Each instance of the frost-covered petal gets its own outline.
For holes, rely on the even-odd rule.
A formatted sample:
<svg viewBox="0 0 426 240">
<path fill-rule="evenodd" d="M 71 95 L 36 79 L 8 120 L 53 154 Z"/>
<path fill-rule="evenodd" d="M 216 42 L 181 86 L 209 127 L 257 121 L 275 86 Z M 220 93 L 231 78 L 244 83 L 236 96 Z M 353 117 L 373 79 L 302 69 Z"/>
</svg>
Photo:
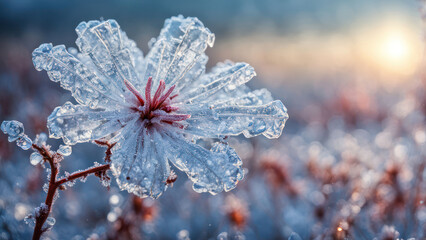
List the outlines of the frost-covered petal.
<svg viewBox="0 0 426 240">
<path fill-rule="evenodd" d="M 214 34 L 208 29 L 196 18 L 186 18 L 178 16 L 166 20 L 163 28 L 159 36 L 156 40 L 146 58 L 145 67 L 146 70 L 144 80 L 151 76 L 156 84 L 160 80 L 164 80 L 167 85 L 171 85 L 175 84 L 178 86 L 186 81 L 181 81 L 189 71 L 197 72 L 200 67 L 200 63 L 205 65 L 206 59 L 204 52 L 207 46 L 212 46 L 214 42 Z"/>
<path fill-rule="evenodd" d="M 50 137 L 57 138 L 62 138 L 66 144 L 72 144 L 94 140 L 104 137 L 119 130 L 130 121 L 139 117 L 139 115 L 125 108 L 112 110 L 96 109 L 92 109 L 87 106 L 81 105 L 74 105 L 67 101 L 63 106 L 57 107 L 54 110 L 48 118 L 47 127 L 48 125 Z"/>
<path fill-rule="evenodd" d="M 167 189 L 166 181 L 170 173 L 170 167 L 164 154 L 165 150 L 160 136 L 155 130 L 149 131 L 144 127 L 140 127 L 142 125 L 140 121 L 129 128 L 125 127 L 121 133 L 120 139 L 115 146 L 113 150 L 111 170 L 117 178 L 117 182 L 122 190 L 126 190 L 141 197 L 145 197 L 149 196 L 153 198 L 157 198 Z"/>
<path fill-rule="evenodd" d="M 101 107 L 113 107 L 122 104 L 123 100 L 118 94 L 114 94 L 114 91 L 111 91 L 110 81 L 102 76 L 99 76 L 91 67 L 84 64 L 78 59 L 67 51 L 64 45 L 60 45 L 53 47 L 52 44 L 43 44 L 34 50 L 32 55 L 35 68 L 39 71 L 46 70 L 51 80 L 57 82 L 59 81 L 62 88 L 69 90 L 77 101 L 82 104 L 91 106 L 92 108 Z"/>
<path fill-rule="evenodd" d="M 229 63 L 225 64 L 221 64 L 217 67 L 211 72 L 202 76 L 192 88 L 182 89 L 182 93 L 178 97 L 176 101 L 185 103 L 186 104 L 200 103 L 209 101 L 214 95 L 219 94 L 225 92 L 230 92 L 234 90 L 238 87 L 246 83 L 252 79 L 256 74 L 253 68 L 249 64 L 245 63 Z"/>
<path fill-rule="evenodd" d="M 223 143 L 216 143 L 210 151 L 200 146 L 189 141 L 182 136 L 178 134 L 169 131 L 163 133 L 163 136 L 166 141 L 164 143 L 167 147 L 167 158 L 180 170 L 186 173 L 190 179 L 194 182 L 193 187 L 196 192 L 208 192 L 215 194 L 224 190 L 229 191 L 236 187 L 237 183 L 244 177 L 241 160 L 232 148 Z"/>
<path fill-rule="evenodd" d="M 217 106 L 200 105 L 198 106 L 193 105 L 189 106 L 184 111 L 192 116 L 186 120 L 187 124 L 185 131 L 194 135 L 204 137 L 222 137 L 232 135 L 238 135 L 242 133 L 247 137 L 253 137 L 261 134 L 268 138 L 278 138 L 281 134 L 286 122 L 288 118 L 287 110 L 280 100 L 275 101 L 262 105 L 257 105 L 261 100 L 255 95 L 251 98 L 247 96 L 233 101 L 235 102 L 222 103 Z M 237 106 L 236 103 L 245 103 Z"/>
<path fill-rule="evenodd" d="M 137 84 L 140 80 L 140 76 L 138 74 L 142 72 L 142 64 L 143 56 L 141 51 L 137 48 L 135 43 L 127 38 L 126 34 L 121 30 L 119 24 L 114 20 L 108 20 L 106 21 L 95 21 L 83 22 L 78 25 L 76 29 L 78 36 L 76 43 L 82 53 L 87 54 L 101 73 L 106 77 L 116 81 L 112 81 L 119 91 L 123 92 L 125 91 L 124 78 Z"/>
</svg>

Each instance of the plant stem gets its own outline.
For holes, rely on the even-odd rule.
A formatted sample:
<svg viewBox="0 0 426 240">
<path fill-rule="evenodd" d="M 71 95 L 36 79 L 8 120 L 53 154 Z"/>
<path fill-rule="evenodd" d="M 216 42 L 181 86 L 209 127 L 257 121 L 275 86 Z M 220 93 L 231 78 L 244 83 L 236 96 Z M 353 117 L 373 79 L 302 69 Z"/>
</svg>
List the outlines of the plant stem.
<svg viewBox="0 0 426 240">
<path fill-rule="evenodd" d="M 94 174 L 99 177 L 105 175 L 106 171 L 110 169 L 110 165 L 109 163 L 102 165 L 94 166 L 83 171 L 73 173 L 67 177 L 62 178 L 57 181 L 57 177 L 59 170 L 59 166 L 57 161 L 54 160 L 61 158 L 63 156 L 56 154 L 52 155 L 49 150 L 45 147 L 36 146 L 38 145 L 34 144 L 32 146 L 34 150 L 38 151 L 43 157 L 45 161 L 49 163 L 51 169 L 51 173 L 47 195 L 45 201 L 45 205 L 47 206 L 47 210 L 45 212 L 44 208 L 40 208 L 39 214 L 36 213 L 35 219 L 36 221 L 33 234 L 33 240 L 39 240 L 42 234 L 48 230 L 47 228 L 42 228 L 47 219 L 51 211 L 54 199 L 56 193 L 58 188 L 63 184 L 74 180 L 82 177 L 86 177 L 91 174 Z M 112 146 L 108 145 L 109 153 Z M 109 154 L 106 155 L 106 160 Z"/>
</svg>

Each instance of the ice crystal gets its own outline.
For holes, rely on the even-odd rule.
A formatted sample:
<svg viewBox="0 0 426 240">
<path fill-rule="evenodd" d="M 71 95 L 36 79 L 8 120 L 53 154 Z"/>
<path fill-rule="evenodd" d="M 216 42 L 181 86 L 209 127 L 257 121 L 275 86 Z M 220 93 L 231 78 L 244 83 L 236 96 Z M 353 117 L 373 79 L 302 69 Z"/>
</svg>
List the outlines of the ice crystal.
<svg viewBox="0 0 426 240">
<path fill-rule="evenodd" d="M 30 163 L 35 166 L 36 165 L 40 163 L 43 159 L 43 157 L 37 152 L 33 152 L 30 156 Z"/>
<path fill-rule="evenodd" d="M 24 222 L 29 225 L 29 227 L 33 228 L 35 225 L 35 219 L 33 215 L 31 214 L 27 215 L 24 219 Z"/>
<path fill-rule="evenodd" d="M 37 135 L 35 140 L 34 143 L 39 146 L 41 146 L 45 145 L 47 141 L 47 137 L 46 133 L 41 133 Z"/>
<path fill-rule="evenodd" d="M 22 123 L 18 121 L 14 120 L 10 121 L 3 121 L 1 125 L 1 129 L 3 133 L 8 135 L 8 141 L 11 142 L 16 141 L 17 146 L 24 150 L 28 150 L 31 146 L 32 144 L 32 140 L 25 134 L 24 133 L 24 127 Z"/>
<path fill-rule="evenodd" d="M 279 137 L 288 117 L 286 109 L 281 101 L 274 101 L 266 89 L 251 91 L 245 84 L 256 75 L 254 69 L 246 63 L 233 63 L 229 61 L 219 64 L 209 73 L 205 73 L 205 66 L 208 58 L 204 52 L 208 46 L 212 47 L 215 36 L 196 18 L 185 18 L 180 16 L 167 19 L 158 39 L 150 41 L 150 52 L 144 57 L 142 53 L 120 28 L 116 20 L 81 22 L 76 29 L 78 36 L 76 43 L 80 51 L 68 52 L 64 45 L 43 44 L 33 52 L 33 60 L 36 70 L 46 70 L 52 81 L 59 82 L 63 88 L 70 91 L 78 104 L 67 102 L 62 106 L 56 108 L 48 118 L 48 125 L 50 137 L 63 139 L 66 144 L 74 144 L 104 138 L 116 144 L 112 150 L 111 169 L 120 187 L 141 197 L 159 197 L 167 187 L 166 181 L 170 174 L 170 162 L 180 170 L 185 172 L 194 183 L 194 191 L 215 193 L 232 190 L 243 177 L 242 161 L 230 146 L 222 142 L 217 143 L 209 150 L 188 139 L 221 138 L 243 134 L 247 137 L 263 135 L 270 139 Z"/>
<path fill-rule="evenodd" d="M 3 121 L 1 125 L 1 129 L 3 132 L 3 133 L 8 135 L 8 141 L 11 142 L 15 141 L 16 140 L 24 135 L 24 127 L 22 123 L 15 120 L 11 120 L 13 121 Z"/>
<path fill-rule="evenodd" d="M 52 217 L 49 217 L 47 218 L 45 223 L 47 227 L 51 227 L 56 223 L 56 219 Z"/>
<path fill-rule="evenodd" d="M 57 153 L 58 153 L 64 156 L 68 156 L 71 155 L 72 151 L 72 147 L 68 145 L 60 145 L 57 151 Z"/>
</svg>

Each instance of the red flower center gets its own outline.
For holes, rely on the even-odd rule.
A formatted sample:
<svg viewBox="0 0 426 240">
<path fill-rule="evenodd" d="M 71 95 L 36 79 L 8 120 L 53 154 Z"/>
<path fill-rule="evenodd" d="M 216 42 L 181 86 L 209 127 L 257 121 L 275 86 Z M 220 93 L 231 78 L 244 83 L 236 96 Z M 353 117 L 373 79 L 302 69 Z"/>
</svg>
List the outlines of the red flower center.
<svg viewBox="0 0 426 240">
<path fill-rule="evenodd" d="M 152 77 L 149 77 L 145 88 L 145 99 L 128 80 L 124 80 L 124 82 L 129 91 L 133 93 L 138 101 L 139 107 L 132 107 L 132 110 L 140 112 L 140 116 L 142 120 L 148 120 L 149 123 L 157 122 L 161 122 L 165 123 L 172 124 L 176 122 L 185 120 L 191 117 L 187 114 L 175 114 L 173 113 L 179 109 L 171 105 L 172 101 L 171 100 L 179 95 L 171 95 L 174 89 L 175 89 L 175 85 L 171 86 L 166 92 L 165 90 L 166 86 L 165 82 L 161 79 L 157 89 L 153 97 L 151 95 L 152 81 Z M 184 125 L 178 124 L 179 127 L 183 127 Z"/>
</svg>

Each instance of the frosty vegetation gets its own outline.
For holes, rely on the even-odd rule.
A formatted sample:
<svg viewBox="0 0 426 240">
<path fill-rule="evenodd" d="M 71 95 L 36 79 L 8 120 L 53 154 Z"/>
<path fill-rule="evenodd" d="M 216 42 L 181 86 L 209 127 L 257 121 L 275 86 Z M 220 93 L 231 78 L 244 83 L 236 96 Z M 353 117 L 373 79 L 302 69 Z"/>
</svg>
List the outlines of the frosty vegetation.
<svg viewBox="0 0 426 240">
<path fill-rule="evenodd" d="M 159 197 L 167 187 L 165 183 L 170 174 L 170 163 L 186 173 L 193 182 L 195 191 L 215 193 L 232 190 L 243 177 L 242 162 L 233 149 L 225 142 L 219 141 L 209 150 L 194 143 L 201 138 L 222 138 L 243 133 L 247 138 L 262 134 L 269 138 L 276 138 L 280 136 L 288 115 L 284 106 L 280 101 L 274 101 L 267 90 L 252 91 L 244 85 L 255 75 L 254 69 L 246 63 L 237 63 L 227 62 L 218 64 L 210 73 L 205 73 L 205 65 L 208 59 L 204 52 L 208 46 L 213 46 L 214 36 L 197 18 L 185 18 L 178 16 L 167 20 L 158 38 L 151 42 L 151 49 L 145 57 L 132 40 L 128 39 L 115 20 L 82 22 L 76 29 L 78 38 L 76 42 L 80 52 L 73 49 L 68 52 L 63 45 L 55 46 L 43 44 L 33 52 L 33 61 L 37 70 L 45 70 L 52 81 L 59 82 L 64 89 L 70 90 L 78 104 L 67 103 L 55 109 L 48 119 L 50 137 L 63 139 L 66 144 L 74 144 L 104 138 L 116 144 L 113 149 L 111 169 L 120 187 L 141 197 Z"/>
<path fill-rule="evenodd" d="M 9 142 L 16 141 L 18 146 L 25 150 L 33 148 L 34 152 L 30 157 L 30 164 L 35 165 L 49 163 L 49 182 L 44 188 L 47 194 L 46 202 L 26 218 L 26 222 L 35 227 L 33 239 L 37 239 L 54 225 L 55 219 L 49 216 L 54 201 L 58 195 L 57 190 L 72 187 L 77 179 L 84 181 L 89 174 L 97 175 L 105 186 L 109 186 L 109 178 L 105 172 L 110 169 L 120 188 L 141 197 L 158 198 L 177 178 L 170 165 L 184 172 L 193 183 L 193 189 L 198 193 L 207 192 L 213 194 L 234 189 L 244 175 L 241 159 L 227 142 L 227 137 L 243 134 L 247 137 L 262 135 L 268 138 L 278 138 L 281 134 L 288 116 L 286 108 L 281 101 L 274 101 L 266 89 L 251 91 L 245 84 L 257 74 L 248 63 L 235 63 L 228 61 L 219 64 L 206 74 L 206 65 L 208 58 L 204 52 L 208 46 L 213 46 L 215 36 L 196 18 L 186 18 L 179 16 L 167 20 L 158 38 L 151 41 L 150 52 L 145 56 L 125 34 L 115 20 L 82 22 L 76 27 L 78 51 L 72 48 L 68 50 L 62 45 L 43 44 L 33 52 L 33 64 L 38 71 L 45 70 L 52 81 L 59 82 L 61 87 L 71 92 L 77 103 L 66 102 L 63 106 L 57 107 L 48 118 L 49 138 L 61 138 L 66 145 L 60 145 L 57 151 L 52 151 L 46 143 L 46 136 L 41 134 L 33 141 L 25 134 L 23 124 L 17 121 L 4 121 L 1 126 L 2 131 L 9 136 Z M 72 153 L 71 145 L 90 141 L 107 147 L 104 165 L 96 163 L 89 169 L 72 173 L 65 172 L 63 178 L 58 178 L 61 160 Z M 217 140 L 205 142 L 206 137 Z"/>
</svg>

